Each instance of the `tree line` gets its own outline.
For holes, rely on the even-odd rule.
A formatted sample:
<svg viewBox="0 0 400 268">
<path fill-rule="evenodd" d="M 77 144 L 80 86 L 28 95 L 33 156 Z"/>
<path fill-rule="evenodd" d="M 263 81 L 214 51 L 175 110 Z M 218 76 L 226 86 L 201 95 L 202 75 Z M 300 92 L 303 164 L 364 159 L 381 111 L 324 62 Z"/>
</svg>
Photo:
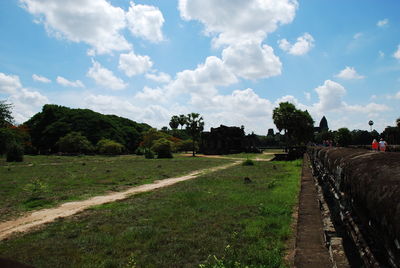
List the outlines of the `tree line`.
<svg viewBox="0 0 400 268">
<path fill-rule="evenodd" d="M 191 151 L 194 157 L 198 149 L 202 131 L 204 130 L 204 119 L 197 113 L 184 114 L 172 116 L 169 122 L 170 128 L 164 127 L 158 130 L 145 123 L 140 123 L 114 115 L 106 115 L 87 109 L 73 109 L 62 106 L 50 104 L 44 105 L 41 112 L 36 114 L 23 124 L 16 126 L 12 114 L 12 104 L 0 100 L 0 155 L 6 154 L 8 161 L 22 161 L 23 154 L 52 154 L 56 153 L 73 154 L 99 154 L 114 155 L 128 153 L 133 153 L 144 155 L 148 158 L 159 157 L 172 157 L 172 152 L 185 151 Z M 258 136 L 259 142 L 262 146 L 281 147 L 290 147 L 311 144 L 309 143 L 322 144 L 326 141 L 330 141 L 336 145 L 341 146 L 370 144 L 373 139 L 383 138 L 390 144 L 400 144 L 400 118 L 396 120 L 397 126 L 388 126 L 380 135 L 377 131 L 351 130 L 342 127 L 336 131 L 329 131 L 325 117 L 321 121 L 319 131 L 315 130 L 314 121 L 308 111 L 302 111 L 289 102 L 282 102 L 273 111 L 272 118 L 279 132 L 275 133 L 271 128 L 266 136 Z"/>
</svg>

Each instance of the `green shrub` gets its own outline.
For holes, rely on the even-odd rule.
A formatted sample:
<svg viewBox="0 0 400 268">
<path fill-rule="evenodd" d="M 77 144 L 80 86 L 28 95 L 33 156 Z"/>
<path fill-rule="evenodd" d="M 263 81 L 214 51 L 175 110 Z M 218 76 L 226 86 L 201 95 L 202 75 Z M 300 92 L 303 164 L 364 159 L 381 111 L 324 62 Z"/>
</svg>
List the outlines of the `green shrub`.
<svg viewBox="0 0 400 268">
<path fill-rule="evenodd" d="M 154 159 L 154 152 L 148 149 L 146 149 L 144 154 L 146 159 Z"/>
<path fill-rule="evenodd" d="M 245 160 L 242 164 L 244 166 L 253 166 L 254 164 L 254 162 L 250 159 Z"/>
<path fill-rule="evenodd" d="M 143 147 L 139 147 L 135 150 L 135 154 L 138 155 L 144 155 L 145 153 L 145 149 Z"/>
<path fill-rule="evenodd" d="M 79 132 L 70 132 L 70 133 L 63 137 L 58 140 L 57 144 L 59 148 L 59 151 L 65 153 L 79 154 L 84 153 L 88 153 L 92 152 L 94 148 L 87 138 L 84 136 Z"/>
<path fill-rule="evenodd" d="M 34 179 L 33 179 L 31 183 L 26 184 L 23 188 L 23 189 L 26 194 L 28 200 L 32 200 L 42 198 L 44 193 L 48 192 L 48 185 L 40 180 L 36 178 Z"/>
<path fill-rule="evenodd" d="M 23 161 L 24 151 L 23 147 L 19 144 L 15 143 L 12 143 L 12 144 L 8 146 L 6 156 L 7 154 L 7 158 L 6 161 L 9 162 L 21 162 Z"/>
<path fill-rule="evenodd" d="M 177 150 L 181 152 L 183 151 L 186 152 L 191 151 L 193 148 L 193 141 L 190 139 L 186 140 L 184 140 L 180 142 L 177 146 Z M 197 147 L 196 149 L 198 150 L 198 147 L 196 142 L 195 146 Z"/>
<path fill-rule="evenodd" d="M 151 149 L 156 153 L 158 158 L 172 158 L 172 151 L 173 143 L 170 141 L 164 138 L 162 138 L 154 142 L 154 144 Z"/>
<path fill-rule="evenodd" d="M 121 144 L 112 140 L 106 139 L 101 139 L 97 144 L 97 149 L 98 153 L 102 154 L 111 155 L 117 155 L 121 154 L 124 150 L 124 146 Z"/>
</svg>

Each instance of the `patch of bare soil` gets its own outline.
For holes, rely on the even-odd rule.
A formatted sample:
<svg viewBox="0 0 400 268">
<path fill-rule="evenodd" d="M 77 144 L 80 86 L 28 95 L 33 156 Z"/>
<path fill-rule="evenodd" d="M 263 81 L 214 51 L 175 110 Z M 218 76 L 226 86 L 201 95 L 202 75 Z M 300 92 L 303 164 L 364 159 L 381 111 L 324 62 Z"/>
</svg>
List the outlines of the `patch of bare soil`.
<svg viewBox="0 0 400 268">
<path fill-rule="evenodd" d="M 59 218 L 67 217 L 80 212 L 92 206 L 99 205 L 125 199 L 132 195 L 157 189 L 169 186 L 182 181 L 193 179 L 201 175 L 231 167 L 240 163 L 239 161 L 232 163 L 216 167 L 194 171 L 184 176 L 156 181 L 153 183 L 130 188 L 130 189 L 120 192 L 116 192 L 100 196 L 96 196 L 86 200 L 66 203 L 54 208 L 39 210 L 25 216 L 12 220 L 0 223 L 0 240 L 6 239 L 16 232 L 26 232 L 32 229 L 53 221 Z"/>
</svg>

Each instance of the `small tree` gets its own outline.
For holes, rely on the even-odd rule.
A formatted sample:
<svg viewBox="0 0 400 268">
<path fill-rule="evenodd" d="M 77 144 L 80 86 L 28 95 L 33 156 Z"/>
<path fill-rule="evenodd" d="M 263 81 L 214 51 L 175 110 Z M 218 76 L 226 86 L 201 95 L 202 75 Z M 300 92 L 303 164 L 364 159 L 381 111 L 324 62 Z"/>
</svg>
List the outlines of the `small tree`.
<svg viewBox="0 0 400 268">
<path fill-rule="evenodd" d="M 308 111 L 303 111 L 299 110 L 292 104 L 288 102 L 283 102 L 278 105 L 280 106 L 273 110 L 273 120 L 275 124 L 279 131 L 284 130 L 284 134 L 287 141 L 287 145 L 306 143 L 312 139 L 314 127 L 313 126 L 314 122 Z"/>
<path fill-rule="evenodd" d="M 12 104 L 8 103 L 4 100 L 0 100 L 0 128 L 3 128 L 9 125 L 12 125 L 13 121 L 13 118 L 11 110 L 12 108 Z"/>
<path fill-rule="evenodd" d="M 101 139 L 97 144 L 97 150 L 100 154 L 111 155 L 117 155 L 121 154 L 124 150 L 124 146 L 121 144 L 115 141 L 107 139 Z"/>
<path fill-rule="evenodd" d="M 187 122 L 188 118 L 184 115 L 182 114 L 183 115 L 179 115 L 178 121 L 180 126 L 181 126 L 181 130 L 183 127 L 184 126 L 188 123 Z"/>
<path fill-rule="evenodd" d="M 190 113 L 192 114 L 188 114 L 186 124 L 186 129 L 189 134 L 192 138 L 192 150 L 193 154 L 191 155 L 195 156 L 196 147 L 196 143 L 199 139 L 202 131 L 203 131 L 204 127 L 204 122 L 202 117 L 197 113 Z"/>
<path fill-rule="evenodd" d="M 7 151 L 7 162 L 22 162 L 23 160 L 24 151 L 23 146 L 17 143 L 13 142 L 12 144 L 8 146 Z"/>
<path fill-rule="evenodd" d="M 339 128 L 335 134 L 335 141 L 339 146 L 346 147 L 351 143 L 351 134 L 348 128 Z"/>
<path fill-rule="evenodd" d="M 180 121 L 178 116 L 174 115 L 173 117 L 172 115 L 170 122 L 169 121 L 169 125 L 173 130 L 177 129 L 180 124 Z"/>
<path fill-rule="evenodd" d="M 172 146 L 173 146 L 172 142 L 166 139 L 166 138 L 162 138 L 154 142 L 154 144 L 151 149 L 153 151 L 156 153 L 158 158 L 172 158 Z"/>
<path fill-rule="evenodd" d="M 88 140 L 88 139 L 79 132 L 72 132 L 58 140 L 57 144 L 59 147 L 60 152 L 69 153 L 89 153 L 93 151 L 93 147 L 92 145 Z"/>
</svg>

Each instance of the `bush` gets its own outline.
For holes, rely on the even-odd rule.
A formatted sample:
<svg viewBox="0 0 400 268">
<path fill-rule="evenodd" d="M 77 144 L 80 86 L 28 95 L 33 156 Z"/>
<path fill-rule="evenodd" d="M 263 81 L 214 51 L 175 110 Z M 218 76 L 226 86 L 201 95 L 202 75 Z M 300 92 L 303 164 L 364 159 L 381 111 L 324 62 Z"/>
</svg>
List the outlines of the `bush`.
<svg viewBox="0 0 400 268">
<path fill-rule="evenodd" d="M 142 147 L 138 147 L 135 151 L 135 154 L 138 155 L 144 155 L 145 151 L 146 150 Z"/>
<path fill-rule="evenodd" d="M 20 144 L 14 143 L 10 145 L 7 150 L 7 162 L 22 162 L 23 160 L 24 151 L 22 146 Z"/>
<path fill-rule="evenodd" d="M 151 149 L 156 153 L 158 158 L 172 158 L 172 146 L 173 148 L 172 142 L 164 138 L 162 138 L 154 142 L 154 144 Z"/>
<path fill-rule="evenodd" d="M 146 159 L 154 159 L 154 152 L 150 150 L 145 150 L 145 153 L 144 154 Z"/>
<path fill-rule="evenodd" d="M 28 198 L 28 200 L 31 200 L 43 198 L 43 194 L 49 191 L 48 189 L 48 185 L 40 180 L 36 178 L 37 179 L 33 179 L 31 183 L 26 184 L 23 188 Z"/>
<path fill-rule="evenodd" d="M 244 166 L 253 166 L 254 164 L 254 162 L 250 159 L 245 160 L 242 164 Z"/>
<path fill-rule="evenodd" d="M 181 152 L 183 151 L 187 152 L 192 150 L 193 148 L 193 141 L 190 139 L 186 140 L 184 140 L 178 143 L 177 148 L 177 150 Z M 198 146 L 196 142 L 195 147 L 196 145 L 196 150 L 198 150 Z"/>
<path fill-rule="evenodd" d="M 124 146 L 121 144 L 112 140 L 106 139 L 101 139 L 97 144 L 97 149 L 100 154 L 113 155 L 117 155 L 121 154 L 124 150 Z"/>
<path fill-rule="evenodd" d="M 72 132 L 59 139 L 57 143 L 60 152 L 67 153 L 79 154 L 84 153 L 89 153 L 93 151 L 93 147 L 92 145 L 85 136 L 84 136 L 79 132 Z"/>
</svg>

